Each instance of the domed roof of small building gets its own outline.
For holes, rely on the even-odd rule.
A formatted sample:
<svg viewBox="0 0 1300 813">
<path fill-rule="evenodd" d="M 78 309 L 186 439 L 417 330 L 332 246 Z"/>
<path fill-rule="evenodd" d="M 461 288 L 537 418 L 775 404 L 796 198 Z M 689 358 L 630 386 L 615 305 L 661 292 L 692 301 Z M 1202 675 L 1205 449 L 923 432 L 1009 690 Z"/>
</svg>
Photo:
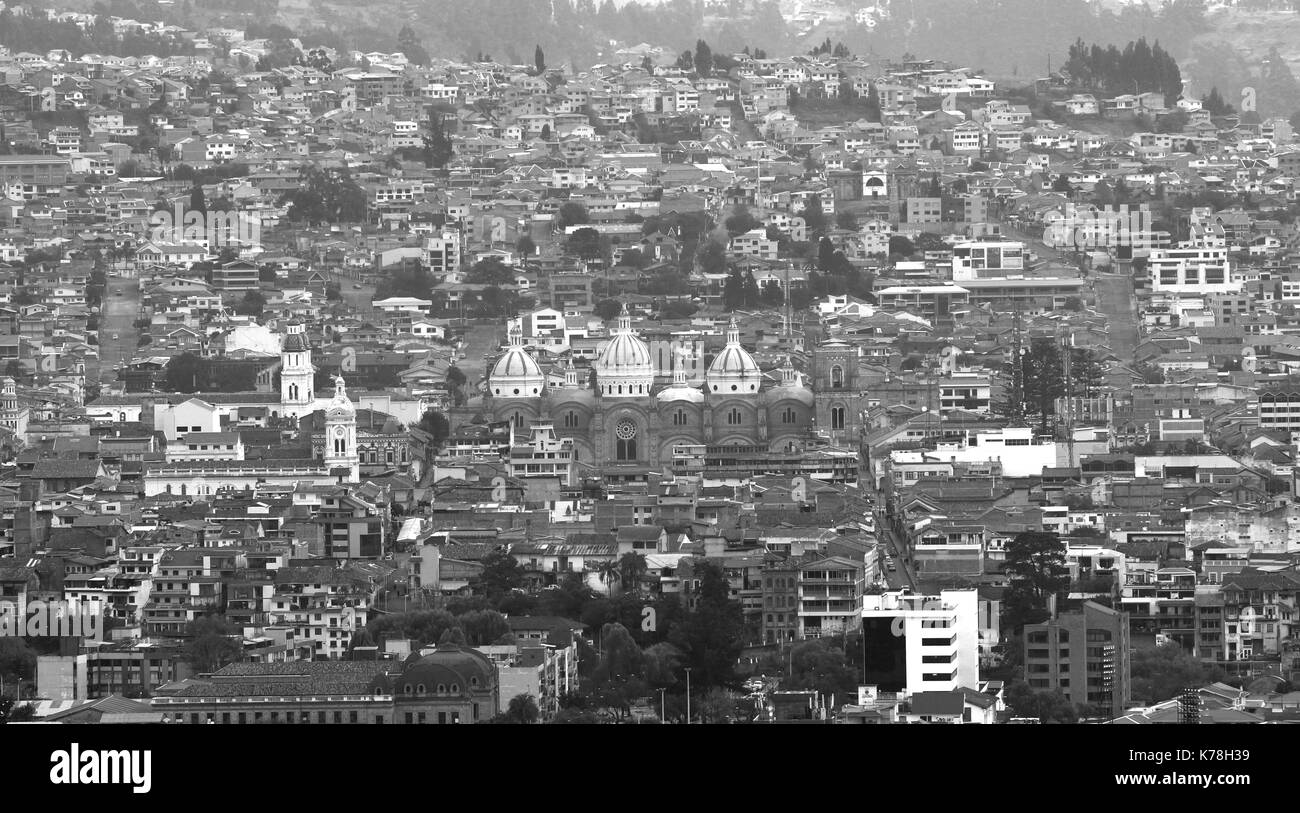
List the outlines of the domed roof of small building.
<svg viewBox="0 0 1300 813">
<path fill-rule="evenodd" d="M 283 338 L 281 344 L 281 353 L 300 352 L 305 352 L 311 348 L 307 340 L 304 327 L 301 322 L 295 321 L 288 323 L 287 333 Z"/>
<path fill-rule="evenodd" d="M 794 370 L 788 356 L 779 371 L 780 380 L 778 384 L 766 392 L 765 396 L 768 403 L 773 404 L 783 400 L 795 400 L 809 407 L 813 406 L 815 402 L 815 397 L 812 391 L 803 384 L 798 372 Z"/>
<path fill-rule="evenodd" d="M 342 376 L 338 376 L 334 379 L 335 383 L 335 394 L 329 403 L 326 409 L 326 415 L 336 415 L 344 413 L 355 416 L 356 409 L 346 392 L 345 383 Z"/>
<path fill-rule="evenodd" d="M 445 693 L 462 693 L 473 690 L 485 689 L 491 686 L 494 672 L 491 662 L 478 651 L 450 644 L 440 644 L 435 652 L 424 654 L 414 653 L 404 661 L 401 672 L 393 678 L 395 694 L 405 694 L 405 687 L 409 684 L 414 692 L 423 684 L 427 693 L 436 693 L 440 685 Z"/>
<path fill-rule="evenodd" d="M 697 387 L 693 387 L 686 382 L 685 368 L 684 363 L 687 355 L 686 351 L 678 349 L 674 354 L 673 383 L 668 387 L 660 391 L 655 397 L 662 403 L 680 401 L 692 403 L 702 403 L 705 397 L 703 392 Z"/>
<path fill-rule="evenodd" d="M 738 326 L 733 316 L 728 327 L 726 346 L 714 359 L 706 375 L 707 386 L 710 392 L 758 392 L 762 377 L 761 371 L 751 355 L 740 343 Z"/>
</svg>

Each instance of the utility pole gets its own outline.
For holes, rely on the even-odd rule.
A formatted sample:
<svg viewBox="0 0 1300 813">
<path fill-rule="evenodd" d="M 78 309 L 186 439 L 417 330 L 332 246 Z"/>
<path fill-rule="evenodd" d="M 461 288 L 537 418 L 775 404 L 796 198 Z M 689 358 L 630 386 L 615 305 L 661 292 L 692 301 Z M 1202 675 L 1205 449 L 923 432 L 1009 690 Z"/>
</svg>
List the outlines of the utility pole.
<svg viewBox="0 0 1300 813">
<path fill-rule="evenodd" d="M 686 697 L 686 723 L 688 726 L 691 722 L 691 701 L 690 678 L 692 667 L 685 667 L 687 688 Z"/>
</svg>

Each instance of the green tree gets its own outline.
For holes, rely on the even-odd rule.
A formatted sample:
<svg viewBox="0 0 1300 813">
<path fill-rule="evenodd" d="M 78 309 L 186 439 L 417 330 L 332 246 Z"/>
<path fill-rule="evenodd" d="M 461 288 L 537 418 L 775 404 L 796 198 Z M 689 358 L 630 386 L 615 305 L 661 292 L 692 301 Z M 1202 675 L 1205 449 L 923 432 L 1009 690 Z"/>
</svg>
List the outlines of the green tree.
<svg viewBox="0 0 1300 813">
<path fill-rule="evenodd" d="M 574 225 L 582 225 L 590 222 L 588 211 L 584 205 L 575 201 L 569 201 L 560 206 L 558 213 L 558 225 L 562 230 Z"/>
<path fill-rule="evenodd" d="M 793 689 L 812 689 L 828 697 L 833 695 L 846 701 L 855 695 L 858 683 L 857 670 L 849 664 L 845 650 L 821 638 L 795 644 L 789 655 L 790 677 L 783 685 Z"/>
<path fill-rule="evenodd" d="M 1035 691 L 1022 681 L 1014 681 L 1007 687 L 1006 700 L 1016 717 L 1037 718 L 1043 724 L 1053 723 L 1072 724 L 1078 721 L 1078 710 L 1059 689 L 1047 691 Z"/>
<path fill-rule="evenodd" d="M 480 646 L 492 644 L 506 635 L 511 634 L 511 629 L 506 617 L 496 610 L 488 609 L 471 611 L 457 617 L 459 623 L 470 646 Z"/>
<path fill-rule="evenodd" d="M 290 204 L 287 219 L 294 223 L 307 223 L 314 226 L 331 223 L 366 221 L 368 211 L 367 194 L 351 177 L 346 168 L 322 168 L 314 164 L 308 164 L 300 171 L 300 186 L 284 198 Z"/>
<path fill-rule="evenodd" d="M 37 663 L 37 654 L 26 642 L 22 637 L 0 637 L 0 676 L 8 677 L 10 683 L 15 678 L 22 680 L 31 680 L 35 678 Z"/>
<path fill-rule="evenodd" d="M 761 222 L 742 204 L 737 204 L 734 208 L 732 214 L 723 221 L 727 230 L 733 237 L 761 227 Z"/>
<path fill-rule="evenodd" d="M 544 53 L 539 43 L 535 48 L 534 57 L 534 65 L 536 74 L 540 76 L 546 72 L 546 63 Z"/>
<path fill-rule="evenodd" d="M 515 283 L 515 270 L 508 266 L 498 257 L 488 257 L 473 264 L 466 273 L 466 281 L 473 284 L 494 285 L 506 285 Z"/>
<path fill-rule="evenodd" d="M 730 686 L 736 683 L 734 670 L 743 637 L 743 619 L 740 605 L 729 598 L 729 583 L 718 564 L 692 559 L 695 574 L 701 584 L 694 609 L 673 625 L 667 640 L 684 653 L 687 664 L 692 667 L 692 684 L 701 688 L 716 686 Z"/>
<path fill-rule="evenodd" d="M 192 353 L 187 352 L 172 357 L 167 363 L 164 373 L 164 385 L 170 392 L 193 393 L 206 388 L 209 382 L 209 363 L 204 359 Z"/>
<path fill-rule="evenodd" d="M 1201 687 L 1224 679 L 1226 674 L 1216 665 L 1202 663 L 1174 642 L 1151 648 L 1139 648 L 1134 650 L 1130 659 L 1131 692 L 1134 699 L 1152 703 L 1162 702 L 1178 696 L 1184 689 Z"/>
<path fill-rule="evenodd" d="M 810 235 L 820 235 L 825 228 L 827 223 L 820 196 L 816 194 L 809 194 L 804 197 L 805 205 L 800 215 L 803 219 Z"/>
<path fill-rule="evenodd" d="M 525 570 L 514 557 L 503 551 L 497 549 L 482 559 L 483 570 L 479 578 L 479 584 L 491 595 L 503 593 L 523 587 Z"/>
<path fill-rule="evenodd" d="M 448 389 L 452 396 L 454 406 L 461 406 L 466 400 L 463 388 L 467 380 L 464 372 L 459 369 L 459 367 L 453 364 L 448 368 L 445 380 Z"/>
<path fill-rule="evenodd" d="M 890 256 L 909 257 L 915 253 L 916 249 L 914 245 L 910 239 L 902 235 L 895 234 L 890 236 L 889 241 L 889 252 Z"/>
<path fill-rule="evenodd" d="M 239 629 L 222 616 L 211 614 L 200 616 L 188 624 L 184 635 L 188 639 L 183 651 L 183 656 L 196 673 L 211 673 L 240 659 L 243 654 L 243 644 Z"/>
<path fill-rule="evenodd" d="M 711 74 L 713 69 L 714 60 L 710 46 L 702 39 L 697 41 L 692 63 L 697 74 L 703 77 Z"/>
<path fill-rule="evenodd" d="M 427 433 L 432 437 L 433 449 L 440 449 L 448 436 L 450 431 L 448 419 L 442 412 L 434 409 L 427 409 L 416 426 Z"/>
<path fill-rule="evenodd" d="M 250 290 L 245 293 L 243 298 L 235 305 L 234 309 L 237 314 L 259 317 L 263 314 L 266 302 L 265 296 L 258 290 Z"/>
<path fill-rule="evenodd" d="M 1005 555 L 1004 570 L 1011 580 L 1005 596 L 1004 612 L 1007 618 L 1007 628 L 1015 635 L 1025 624 L 1038 623 L 1047 618 L 1048 599 L 1068 588 L 1069 578 L 1065 555 L 1065 545 L 1054 532 L 1025 531 L 1016 535 L 1008 546 Z"/>
<path fill-rule="evenodd" d="M 724 283 L 723 296 L 723 306 L 725 310 L 732 311 L 745 305 L 745 280 L 738 268 L 733 268 Z"/>
<path fill-rule="evenodd" d="M 439 647 L 451 645 L 458 646 L 468 646 L 468 639 L 463 629 L 459 626 L 453 626 L 446 628 L 436 642 Z"/>
<path fill-rule="evenodd" d="M 608 322 L 618 316 L 622 309 L 622 303 L 615 299 L 605 299 L 598 302 L 593 309 L 594 314 L 604 322 Z"/>
<path fill-rule="evenodd" d="M 538 722 L 540 715 L 536 700 L 531 694 L 520 694 L 511 698 L 504 713 L 508 721 L 515 724 L 533 724 Z"/>
<path fill-rule="evenodd" d="M 1065 395 L 1064 365 L 1059 345 L 1053 339 L 1034 339 L 1028 351 L 1022 358 L 1021 365 L 1025 407 L 1029 413 L 1039 415 L 1043 432 L 1047 431 L 1049 417 L 1055 414 L 1055 400 Z"/>
<path fill-rule="evenodd" d="M 431 110 L 428 119 L 428 133 L 423 136 L 423 143 L 425 167 L 444 169 L 454 156 L 454 147 L 447 129 L 444 114 L 435 110 Z"/>
</svg>

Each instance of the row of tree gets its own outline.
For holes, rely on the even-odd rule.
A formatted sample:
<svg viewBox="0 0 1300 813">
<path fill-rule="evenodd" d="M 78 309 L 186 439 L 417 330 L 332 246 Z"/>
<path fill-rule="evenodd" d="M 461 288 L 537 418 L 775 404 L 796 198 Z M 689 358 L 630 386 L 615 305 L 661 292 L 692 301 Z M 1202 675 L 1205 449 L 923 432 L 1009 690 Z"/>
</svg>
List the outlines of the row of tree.
<svg viewBox="0 0 1300 813">
<path fill-rule="evenodd" d="M 1149 45 L 1144 37 L 1128 43 L 1122 50 L 1112 44 L 1104 48 L 1097 44 L 1087 45 L 1081 38 L 1071 45 L 1064 68 L 1068 73 L 1074 86 L 1113 94 L 1155 91 L 1162 93 L 1170 103 L 1181 95 L 1183 87 L 1181 73 L 1174 57 L 1164 50 L 1158 42 Z"/>
</svg>

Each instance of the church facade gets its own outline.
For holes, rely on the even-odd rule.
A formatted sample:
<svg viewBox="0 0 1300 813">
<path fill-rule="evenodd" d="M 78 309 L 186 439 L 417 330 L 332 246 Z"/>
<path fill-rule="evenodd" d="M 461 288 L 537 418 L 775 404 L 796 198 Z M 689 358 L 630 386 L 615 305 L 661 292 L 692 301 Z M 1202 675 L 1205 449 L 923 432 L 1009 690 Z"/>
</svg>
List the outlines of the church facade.
<svg viewBox="0 0 1300 813">
<path fill-rule="evenodd" d="M 610 479 L 632 479 L 671 464 L 675 448 L 686 446 L 737 446 L 796 453 L 817 442 L 855 443 L 863 400 L 857 388 L 857 357 L 855 347 L 834 341 L 812 351 L 812 387 L 787 361 L 772 377 L 764 374 L 741 342 L 734 318 L 728 328 L 725 347 L 712 359 L 701 387 L 687 384 L 685 361 L 680 354 L 674 359 L 672 384 L 655 388 L 655 369 L 648 346 L 633 330 L 625 307 L 615 329 L 593 364 L 594 378 L 566 363 L 562 386 L 547 386 L 548 377 L 522 343 L 521 333 L 512 330 L 511 344 L 489 374 L 484 410 L 495 421 L 509 421 L 522 433 L 535 421 L 551 422 L 558 437 L 572 439 L 577 467 L 596 466 Z"/>
</svg>

